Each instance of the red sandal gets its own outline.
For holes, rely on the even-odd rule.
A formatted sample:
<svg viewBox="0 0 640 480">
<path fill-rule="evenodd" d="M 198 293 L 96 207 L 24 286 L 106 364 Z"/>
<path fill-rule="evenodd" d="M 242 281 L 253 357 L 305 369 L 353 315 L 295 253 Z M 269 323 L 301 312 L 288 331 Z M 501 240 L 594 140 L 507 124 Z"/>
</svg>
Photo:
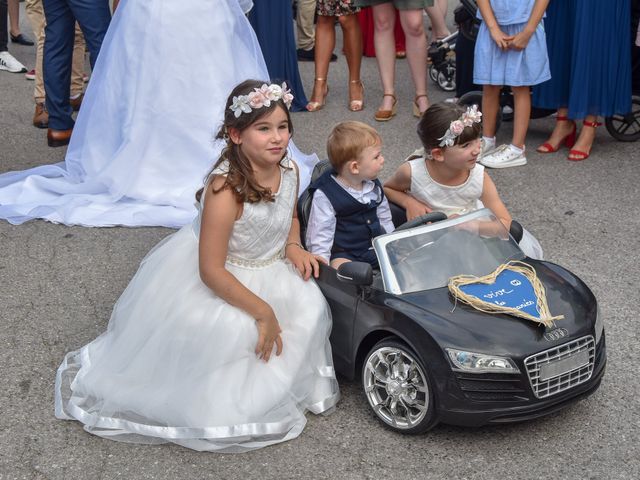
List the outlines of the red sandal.
<svg viewBox="0 0 640 480">
<path fill-rule="evenodd" d="M 572 123 L 573 127 L 572 131 L 568 134 L 562 139 L 557 147 L 554 147 L 551 143 L 547 142 L 544 143 L 537 148 L 536 151 L 544 154 L 557 152 L 563 143 L 566 147 L 571 148 L 575 144 L 576 136 L 576 125 L 574 121 L 565 116 L 556 116 L 556 122 L 564 121 L 568 121 Z"/>
<path fill-rule="evenodd" d="M 571 149 L 569 152 L 568 160 L 573 161 L 580 161 L 584 160 L 589 157 L 591 151 L 586 152 L 579 150 Z M 589 127 L 596 128 L 602 125 L 602 123 L 597 121 L 593 122 L 587 121 L 583 121 L 583 127 Z"/>
</svg>

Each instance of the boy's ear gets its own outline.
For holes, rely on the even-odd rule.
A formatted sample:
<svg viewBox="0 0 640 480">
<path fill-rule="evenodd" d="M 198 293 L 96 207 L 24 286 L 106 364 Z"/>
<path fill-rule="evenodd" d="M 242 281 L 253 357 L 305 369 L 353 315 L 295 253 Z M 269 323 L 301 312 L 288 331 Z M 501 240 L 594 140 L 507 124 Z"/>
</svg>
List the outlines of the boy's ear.
<svg viewBox="0 0 640 480">
<path fill-rule="evenodd" d="M 444 161 L 443 150 L 442 148 L 433 148 L 431 151 L 431 155 L 434 160 L 437 161 Z"/>
<path fill-rule="evenodd" d="M 228 133 L 229 137 L 233 143 L 238 145 L 241 144 L 240 133 L 238 129 L 233 127 L 229 127 L 228 129 Z"/>
<path fill-rule="evenodd" d="M 346 165 L 348 165 L 348 169 L 350 173 L 355 175 L 359 173 L 359 168 L 358 161 L 356 160 L 352 160 Z"/>
</svg>

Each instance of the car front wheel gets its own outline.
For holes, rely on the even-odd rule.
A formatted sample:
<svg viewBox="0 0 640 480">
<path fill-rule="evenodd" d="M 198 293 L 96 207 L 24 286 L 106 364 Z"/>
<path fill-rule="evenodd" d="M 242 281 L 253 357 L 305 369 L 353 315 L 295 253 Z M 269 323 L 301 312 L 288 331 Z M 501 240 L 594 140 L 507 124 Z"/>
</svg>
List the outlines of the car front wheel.
<svg viewBox="0 0 640 480">
<path fill-rule="evenodd" d="M 374 412 L 388 427 L 401 433 L 417 434 L 427 431 L 436 424 L 434 398 L 427 370 L 419 358 L 407 345 L 396 339 L 385 339 L 376 344 L 366 356 L 362 372 L 362 382 L 365 395 Z"/>
</svg>

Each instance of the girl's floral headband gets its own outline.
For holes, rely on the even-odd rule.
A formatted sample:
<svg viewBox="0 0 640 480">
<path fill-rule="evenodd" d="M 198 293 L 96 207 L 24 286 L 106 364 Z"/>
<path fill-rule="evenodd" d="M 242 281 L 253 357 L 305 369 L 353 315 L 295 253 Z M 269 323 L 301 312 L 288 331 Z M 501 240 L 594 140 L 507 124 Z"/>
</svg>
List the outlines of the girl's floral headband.
<svg viewBox="0 0 640 480">
<path fill-rule="evenodd" d="M 449 147 L 453 146 L 457 137 L 463 132 L 465 128 L 481 121 L 482 113 L 478 109 L 478 105 L 469 106 L 464 114 L 457 120 L 451 122 L 449 127 L 443 137 L 438 138 L 440 147 Z"/>
<path fill-rule="evenodd" d="M 263 84 L 260 88 L 256 88 L 247 95 L 235 96 L 233 98 L 232 105 L 228 108 L 233 111 L 236 119 L 243 113 L 250 113 L 252 110 L 270 106 L 272 102 L 282 100 L 289 109 L 294 98 L 287 86 L 285 82 L 281 86 L 276 84 Z"/>
</svg>

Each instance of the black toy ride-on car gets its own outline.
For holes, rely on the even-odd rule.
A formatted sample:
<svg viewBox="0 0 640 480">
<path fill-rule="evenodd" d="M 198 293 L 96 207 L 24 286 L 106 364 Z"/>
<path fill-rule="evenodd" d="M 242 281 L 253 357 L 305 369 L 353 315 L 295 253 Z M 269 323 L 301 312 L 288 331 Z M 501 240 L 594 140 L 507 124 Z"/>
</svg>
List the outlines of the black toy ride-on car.
<svg viewBox="0 0 640 480">
<path fill-rule="evenodd" d="M 355 262 L 345 263 L 338 270 L 323 264 L 317 282 L 330 306 L 333 318 L 331 340 L 335 369 L 348 379 L 361 378 L 362 389 L 372 411 L 388 428 L 405 433 L 420 433 L 428 430 L 439 422 L 467 426 L 528 420 L 553 412 L 591 394 L 599 387 L 606 366 L 606 354 L 604 328 L 593 293 L 578 277 L 559 265 L 527 258 L 491 211 L 485 209 L 447 220 L 443 214 L 429 214 L 394 232 L 375 238 L 373 244 L 381 268 L 374 271 L 368 263 Z M 521 260 L 531 265 L 545 288 L 549 311 L 565 317 L 551 328 L 506 314 L 484 313 L 454 299 L 447 288 L 448 279 L 459 274 L 486 275 L 510 260 Z M 302 196 L 300 214 L 303 223 L 308 217 L 309 198 Z"/>
</svg>

